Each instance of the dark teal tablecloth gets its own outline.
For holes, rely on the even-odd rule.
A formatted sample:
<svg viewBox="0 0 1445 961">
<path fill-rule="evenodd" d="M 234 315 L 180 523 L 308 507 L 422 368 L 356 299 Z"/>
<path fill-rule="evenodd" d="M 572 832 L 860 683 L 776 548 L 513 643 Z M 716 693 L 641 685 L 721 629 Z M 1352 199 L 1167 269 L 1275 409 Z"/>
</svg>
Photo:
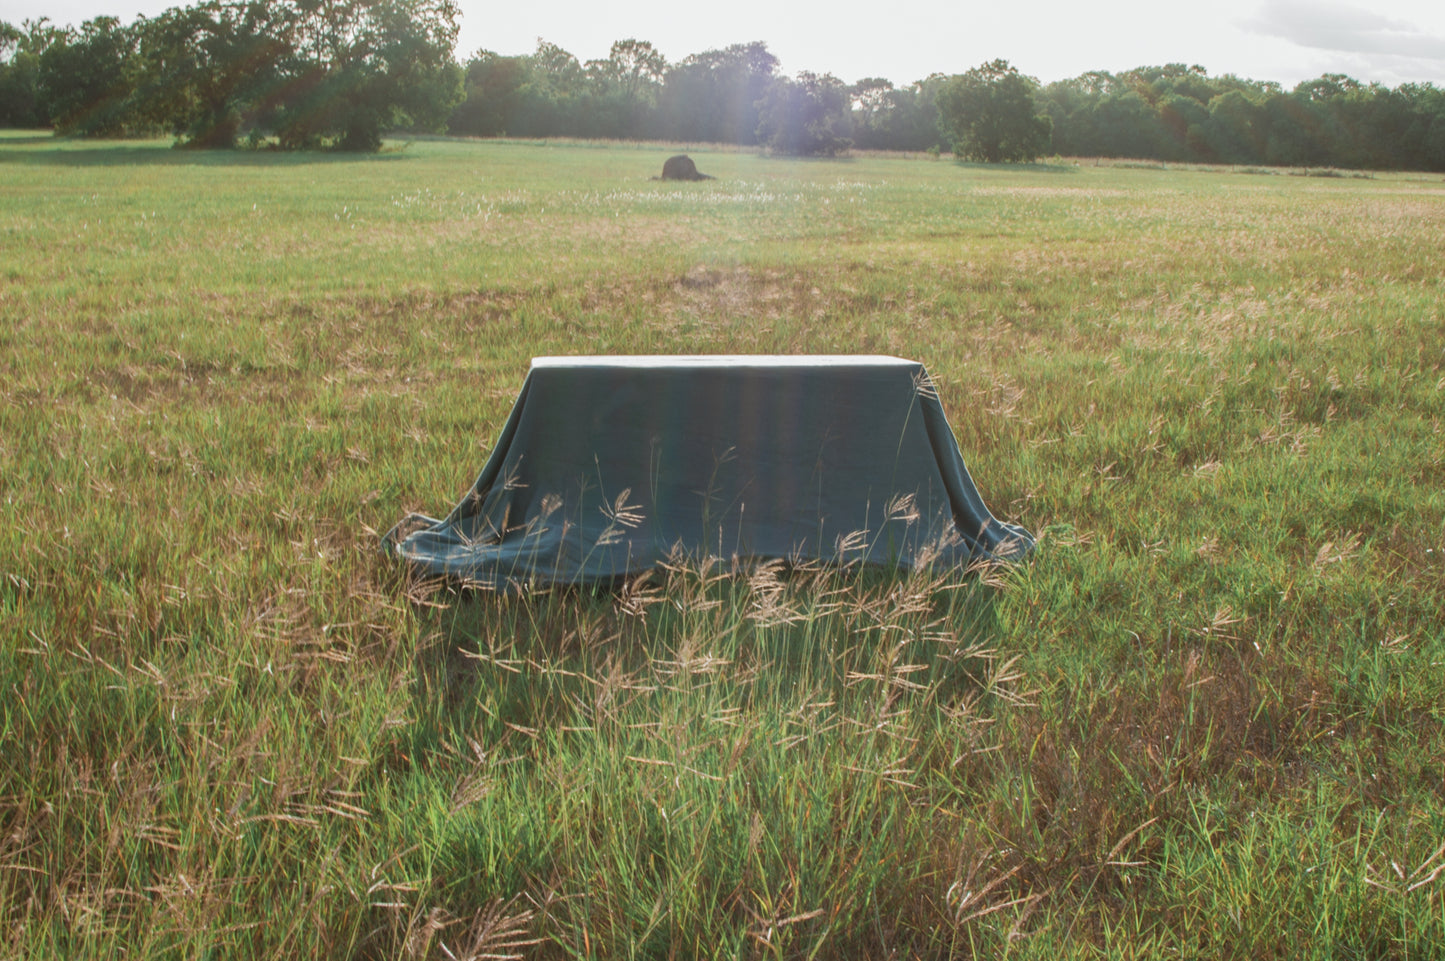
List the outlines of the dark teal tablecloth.
<svg viewBox="0 0 1445 961">
<path fill-rule="evenodd" d="M 688 555 L 896 566 L 965 565 L 975 558 L 1020 559 L 1034 544 L 1027 530 L 995 519 L 979 496 L 922 364 L 881 356 L 651 356 L 536 358 L 488 462 L 467 496 L 442 521 L 413 515 L 384 536 L 385 547 L 423 571 L 489 587 L 612 582 L 644 572 L 679 550 Z"/>
</svg>

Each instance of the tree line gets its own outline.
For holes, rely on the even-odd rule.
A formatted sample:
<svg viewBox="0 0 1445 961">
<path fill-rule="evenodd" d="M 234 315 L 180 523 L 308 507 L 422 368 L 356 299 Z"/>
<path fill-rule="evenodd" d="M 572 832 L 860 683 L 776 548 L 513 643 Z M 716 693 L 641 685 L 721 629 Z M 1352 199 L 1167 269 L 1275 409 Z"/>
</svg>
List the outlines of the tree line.
<svg viewBox="0 0 1445 961">
<path fill-rule="evenodd" d="M 55 128 L 58 133 L 105 137 L 172 133 L 183 143 L 200 147 L 232 147 L 242 136 L 292 149 L 326 145 L 351 150 L 377 150 L 384 132 L 405 127 L 440 129 L 456 104 L 461 72 L 453 58 L 460 11 L 451 0 L 208 0 L 127 24 L 114 17 L 97 17 L 76 28 L 54 26 L 44 19 L 15 26 L 0 23 L 0 125 Z"/>
<path fill-rule="evenodd" d="M 847 83 L 832 75 L 803 72 L 789 77 L 762 41 L 705 51 L 671 63 L 646 40 L 619 40 L 604 59 L 584 61 L 545 40 L 530 54 L 511 57 L 481 50 L 462 64 L 454 58 L 459 12 L 453 0 L 211 0 L 129 23 L 102 16 L 73 29 L 30 20 L 18 27 L 0 22 L 0 126 L 53 127 L 58 133 L 89 136 L 175 135 L 180 143 L 204 148 L 255 145 L 375 150 L 385 133 L 402 131 L 477 136 L 618 138 L 755 145 L 786 154 L 833 155 L 853 148 L 944 152 L 988 162 L 1025 161 L 1050 154 L 1191 162 L 1445 171 L 1445 91 L 1427 83 L 1386 87 L 1331 73 L 1286 91 L 1280 86 L 1177 64 L 1112 73 L 1098 71 L 1044 85 L 998 60 L 955 75 L 935 74 L 902 87 L 878 77 Z"/>
</svg>

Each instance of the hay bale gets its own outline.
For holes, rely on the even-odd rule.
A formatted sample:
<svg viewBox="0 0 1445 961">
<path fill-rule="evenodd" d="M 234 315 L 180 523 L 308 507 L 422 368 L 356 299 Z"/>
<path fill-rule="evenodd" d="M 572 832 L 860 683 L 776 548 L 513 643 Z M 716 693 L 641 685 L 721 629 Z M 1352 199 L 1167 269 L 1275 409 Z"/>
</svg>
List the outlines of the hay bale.
<svg viewBox="0 0 1445 961">
<path fill-rule="evenodd" d="M 661 180 L 677 180 L 696 181 L 714 179 L 710 176 L 699 172 L 693 160 L 688 155 L 676 155 L 667 159 L 664 163 Z"/>
</svg>

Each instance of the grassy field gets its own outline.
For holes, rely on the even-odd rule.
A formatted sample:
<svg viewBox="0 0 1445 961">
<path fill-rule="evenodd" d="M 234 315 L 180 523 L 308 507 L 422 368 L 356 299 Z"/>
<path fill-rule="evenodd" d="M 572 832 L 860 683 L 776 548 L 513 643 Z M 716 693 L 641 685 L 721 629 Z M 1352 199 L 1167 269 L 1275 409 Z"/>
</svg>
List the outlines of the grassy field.
<svg viewBox="0 0 1445 961">
<path fill-rule="evenodd" d="M 1335 177 L 1061 164 L 1012 169 L 887 156 L 804 162 L 695 150 L 706 184 L 652 183 L 669 147 L 422 141 L 372 157 L 181 152 L 163 143 L 94 144 L 0 133 L 0 952 L 9 957 L 250 958 L 634 957 L 1445 958 L 1445 182 L 1438 176 Z M 859 572 L 737 572 L 703 561 L 622 594 L 460 598 L 423 592 L 377 550 L 377 534 L 409 511 L 445 512 L 476 477 L 534 354 L 608 352 L 889 352 L 926 362 L 987 503 L 1042 536 L 1027 566 L 895 581 Z"/>
</svg>

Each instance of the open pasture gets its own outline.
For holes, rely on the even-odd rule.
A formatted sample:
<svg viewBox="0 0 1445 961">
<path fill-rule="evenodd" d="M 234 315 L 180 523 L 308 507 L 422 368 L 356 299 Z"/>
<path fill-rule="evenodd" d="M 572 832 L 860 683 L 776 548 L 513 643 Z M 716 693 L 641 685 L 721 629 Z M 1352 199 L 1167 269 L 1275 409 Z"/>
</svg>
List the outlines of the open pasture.
<svg viewBox="0 0 1445 961">
<path fill-rule="evenodd" d="M 897 156 L 804 162 L 695 149 L 706 184 L 655 183 L 667 146 L 423 141 L 373 157 L 179 152 L 162 143 L 82 143 L 3 133 L 0 146 L 0 953 L 17 957 L 1165 957 L 1443 957 L 1445 946 L 1445 182 L 1437 176 L 1332 177 L 1062 164 L 1007 169 Z M 478 472 L 534 354 L 601 353 L 892 353 L 928 364 L 978 487 L 994 512 L 1042 536 L 1034 561 L 1019 568 L 893 581 L 863 572 L 742 572 L 702 561 L 619 594 L 464 599 L 421 591 L 377 551 L 377 534 L 409 511 L 445 512 Z"/>
</svg>

